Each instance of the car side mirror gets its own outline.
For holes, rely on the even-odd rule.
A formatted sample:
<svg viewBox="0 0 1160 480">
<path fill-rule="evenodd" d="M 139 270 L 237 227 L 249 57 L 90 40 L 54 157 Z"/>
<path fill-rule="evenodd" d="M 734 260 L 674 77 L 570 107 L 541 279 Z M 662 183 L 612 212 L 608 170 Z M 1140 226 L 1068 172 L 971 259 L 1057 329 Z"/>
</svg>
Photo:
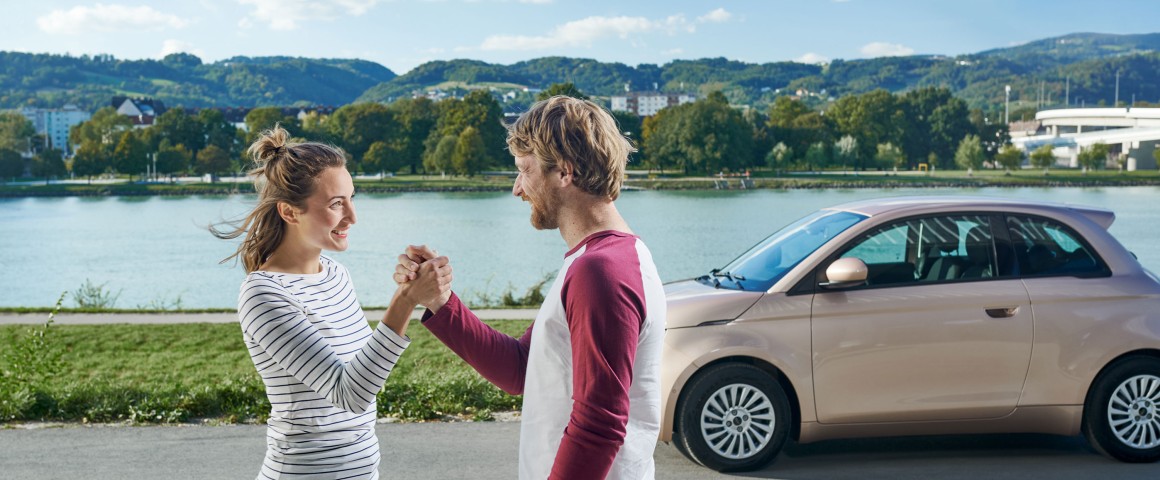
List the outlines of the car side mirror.
<svg viewBox="0 0 1160 480">
<path fill-rule="evenodd" d="M 865 284 L 868 276 L 868 268 L 862 260 L 852 257 L 838 259 L 829 265 L 826 270 L 826 277 L 829 280 L 818 285 L 824 288 L 831 289 L 846 288 L 860 286 Z"/>
</svg>

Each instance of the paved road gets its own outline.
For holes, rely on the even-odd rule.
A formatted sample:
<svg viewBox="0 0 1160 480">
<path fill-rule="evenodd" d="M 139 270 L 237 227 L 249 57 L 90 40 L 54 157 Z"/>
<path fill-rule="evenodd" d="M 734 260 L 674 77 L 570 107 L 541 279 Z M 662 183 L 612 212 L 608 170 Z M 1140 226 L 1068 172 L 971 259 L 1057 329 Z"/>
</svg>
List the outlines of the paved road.
<svg viewBox="0 0 1160 480">
<path fill-rule="evenodd" d="M 692 464 L 669 445 L 659 444 L 655 454 L 658 480 L 745 478 L 796 479 L 1002 479 L 1048 478 L 1055 480 L 1121 479 L 1160 479 L 1160 464 L 1122 464 L 1092 453 L 1081 439 L 1038 435 L 988 435 L 976 436 L 831 441 L 817 444 L 791 446 L 765 471 L 731 475 L 717 474 Z M 0 479 L 86 478 L 95 480 L 130 479 L 253 479 L 264 454 L 264 426 L 106 427 L 71 426 L 60 428 L 0 430 Z M 497 480 L 515 478 L 519 422 L 491 423 L 379 424 L 378 433 L 384 453 L 384 478 Z"/>
<path fill-rule="evenodd" d="M 54 323 L 60 325 L 95 324 L 161 324 L 184 323 L 236 323 L 238 319 L 236 313 L 129 313 L 85 314 L 63 313 L 55 316 Z M 473 311 L 483 320 L 510 319 L 534 319 L 538 309 L 479 309 Z M 42 313 L 20 314 L 0 313 L 0 325 L 9 324 L 42 324 L 47 318 L 48 314 Z M 368 319 L 377 320 L 381 319 L 385 312 L 381 310 L 369 310 L 365 312 Z M 417 308 L 411 318 L 420 318 L 424 310 Z"/>
</svg>

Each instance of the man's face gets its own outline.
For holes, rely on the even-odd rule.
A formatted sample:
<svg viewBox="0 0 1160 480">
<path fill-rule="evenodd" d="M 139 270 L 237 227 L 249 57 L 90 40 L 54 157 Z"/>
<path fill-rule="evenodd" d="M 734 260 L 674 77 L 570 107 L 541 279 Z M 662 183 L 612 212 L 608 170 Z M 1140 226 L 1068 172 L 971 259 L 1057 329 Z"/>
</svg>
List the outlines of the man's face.
<svg viewBox="0 0 1160 480">
<path fill-rule="evenodd" d="M 531 204 L 531 223 L 534 228 L 542 230 L 547 229 L 556 229 L 559 225 L 558 217 L 560 201 L 560 194 L 557 186 L 547 177 L 555 172 L 555 167 L 543 172 L 539 162 L 533 155 L 515 156 L 515 164 L 519 173 L 513 187 L 513 195 L 517 196 Z"/>
</svg>

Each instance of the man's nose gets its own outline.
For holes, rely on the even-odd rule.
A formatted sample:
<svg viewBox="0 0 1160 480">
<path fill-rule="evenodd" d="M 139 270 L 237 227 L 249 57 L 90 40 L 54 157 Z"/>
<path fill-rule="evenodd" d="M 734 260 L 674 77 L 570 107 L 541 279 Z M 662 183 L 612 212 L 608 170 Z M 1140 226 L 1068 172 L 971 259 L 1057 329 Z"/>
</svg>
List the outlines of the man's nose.
<svg viewBox="0 0 1160 480">
<path fill-rule="evenodd" d="M 518 176 L 514 183 L 512 188 L 512 192 L 513 196 L 519 197 L 523 197 L 523 188 L 519 177 Z"/>
</svg>

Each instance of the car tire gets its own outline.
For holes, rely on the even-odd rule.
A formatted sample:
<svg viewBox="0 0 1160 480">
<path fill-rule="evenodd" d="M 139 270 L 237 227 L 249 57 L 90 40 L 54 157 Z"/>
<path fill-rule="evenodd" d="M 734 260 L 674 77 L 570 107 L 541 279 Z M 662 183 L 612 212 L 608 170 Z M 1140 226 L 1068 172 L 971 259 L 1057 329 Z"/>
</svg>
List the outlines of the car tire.
<svg viewBox="0 0 1160 480">
<path fill-rule="evenodd" d="M 1093 386 L 1084 410 L 1083 431 L 1090 444 L 1099 452 L 1123 462 L 1139 463 L 1154 462 L 1160 459 L 1160 359 L 1149 357 L 1135 357 L 1116 363 L 1099 377 Z"/>
<path fill-rule="evenodd" d="M 788 438 L 792 417 L 787 396 L 781 386 L 770 374 L 752 365 L 732 363 L 714 366 L 698 374 L 691 382 L 680 402 L 677 441 L 685 443 L 679 449 L 697 463 L 717 471 L 749 471 L 759 469 L 773 460 L 780 451 Z"/>
</svg>

